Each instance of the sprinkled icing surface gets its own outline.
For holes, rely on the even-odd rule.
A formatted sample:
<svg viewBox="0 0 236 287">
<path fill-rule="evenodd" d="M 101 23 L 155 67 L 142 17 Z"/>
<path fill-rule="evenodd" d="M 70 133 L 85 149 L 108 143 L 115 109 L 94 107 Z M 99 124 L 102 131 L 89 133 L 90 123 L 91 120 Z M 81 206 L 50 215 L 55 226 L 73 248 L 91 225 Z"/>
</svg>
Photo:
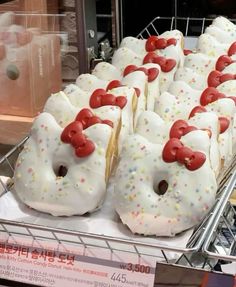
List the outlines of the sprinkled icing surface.
<svg viewBox="0 0 236 287">
<path fill-rule="evenodd" d="M 236 37 L 236 30 L 227 31 L 227 32 L 221 28 L 218 27 L 214 25 L 210 25 L 210 26 L 206 28 L 205 33 L 210 35 L 215 38 L 215 39 L 221 43 L 231 43 L 235 41 Z"/>
<path fill-rule="evenodd" d="M 203 90 L 206 86 L 207 88 L 207 79 L 205 75 L 204 74 L 200 74 L 194 71 L 192 68 L 183 67 L 178 69 L 177 68 L 174 79 L 176 81 L 183 81 L 187 83 L 188 85 L 194 89 L 199 90 Z"/>
<path fill-rule="evenodd" d="M 85 158 L 79 158 L 74 155 L 74 150 L 70 145 L 62 143 L 60 139 L 62 128 L 57 124 L 52 115 L 45 113 L 41 113 L 36 119 L 32 127 L 31 134 L 17 160 L 14 176 L 14 181 L 16 193 L 24 203 L 33 208 L 40 211 L 49 213 L 56 216 L 82 214 L 93 211 L 100 206 L 104 199 L 106 191 L 105 173 L 106 171 L 106 154 L 112 132 L 112 128 L 107 125 L 98 124 L 90 127 L 83 132 L 95 143 L 96 149 L 91 155 Z M 65 176 L 57 176 L 57 172 L 61 165 L 67 167 L 67 172 Z"/>
<path fill-rule="evenodd" d="M 217 59 L 217 55 L 215 56 L 213 56 L 202 53 L 198 52 L 200 53 L 192 53 L 186 56 L 185 58 L 184 67 L 190 68 L 191 69 L 199 74 L 207 76 L 208 75 L 210 71 L 214 70 L 215 64 Z"/>
<path fill-rule="evenodd" d="M 174 162 L 169 164 L 162 161 L 162 152 L 163 146 L 159 144 L 153 144 L 143 137 L 137 134 L 129 137 L 125 143 L 121 159 L 116 173 L 115 196 L 114 201 L 116 202 L 115 207 L 123 223 L 127 225 L 133 233 L 137 233 L 146 235 L 167 236 L 171 236 L 195 225 L 204 217 L 214 202 L 217 188 L 215 176 L 210 166 L 208 158 L 201 168 L 192 172 Z M 208 153 L 209 147 L 209 139 L 206 133 L 202 132 L 201 141 L 196 144 L 196 140 L 193 132 L 190 134 L 185 135 L 183 140 L 184 144 L 203 152 L 209 157 Z M 168 189 L 164 195 L 158 195 L 153 189 L 163 180 L 168 181 Z M 207 179 L 202 182 L 202 178 Z"/>
<path fill-rule="evenodd" d="M 217 39 L 213 37 L 209 34 L 203 34 L 199 36 L 197 46 L 197 51 L 201 53 L 205 54 L 209 56 L 216 57 L 219 55 L 227 54 L 228 48 L 229 48 L 229 44 L 221 43 L 216 40 Z"/>
</svg>

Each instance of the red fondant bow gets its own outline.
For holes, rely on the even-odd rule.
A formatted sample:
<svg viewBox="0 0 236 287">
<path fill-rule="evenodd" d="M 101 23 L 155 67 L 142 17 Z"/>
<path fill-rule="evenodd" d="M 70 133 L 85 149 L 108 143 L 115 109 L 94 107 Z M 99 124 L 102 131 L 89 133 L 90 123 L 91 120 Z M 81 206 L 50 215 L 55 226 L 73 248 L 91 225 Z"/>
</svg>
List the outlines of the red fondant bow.
<svg viewBox="0 0 236 287">
<path fill-rule="evenodd" d="M 112 90 L 112 89 L 123 86 L 121 82 L 118 80 L 114 80 L 110 82 L 109 83 L 106 88 L 106 91 Z M 140 96 L 141 92 L 139 88 L 133 87 L 135 90 L 137 98 L 138 97 Z"/>
<path fill-rule="evenodd" d="M 228 56 L 232 56 L 233 55 L 236 53 L 236 42 L 233 42 L 229 48 L 228 51 Z"/>
<path fill-rule="evenodd" d="M 107 105 L 118 106 L 122 109 L 124 108 L 127 102 L 127 101 L 126 97 L 122 96 L 117 96 L 117 97 L 112 94 L 108 94 L 105 89 L 96 89 L 92 94 L 90 98 L 90 107 L 93 108 L 99 108 L 99 107 Z"/>
<path fill-rule="evenodd" d="M 143 64 L 151 63 L 155 63 L 160 65 L 162 72 L 168 72 L 172 70 L 176 65 L 176 60 L 172 59 L 168 59 L 162 56 L 158 56 L 155 52 L 151 52 L 147 53 L 143 60 Z"/>
<path fill-rule="evenodd" d="M 230 120 L 226 117 L 220 116 L 219 118 L 218 116 L 218 120 L 220 128 L 220 133 L 221 133 L 225 132 L 228 128 L 230 124 Z M 194 116 L 198 113 L 207 112 L 206 108 L 202 106 L 198 106 L 194 107 L 190 113 L 189 118 L 193 117 Z M 211 136 L 211 131 L 207 129 L 205 130 L 208 131 L 210 138 Z"/>
<path fill-rule="evenodd" d="M 211 87 L 216 87 L 222 83 L 226 81 L 233 80 L 235 80 L 236 79 L 236 75 L 235 75 L 228 73 L 224 74 L 219 71 L 215 70 L 211 72 L 210 73 L 208 76 L 208 86 Z"/>
<path fill-rule="evenodd" d="M 208 105 L 208 104 L 218 100 L 222 98 L 228 98 L 232 99 L 235 103 L 236 105 L 236 97 L 230 96 L 231 97 L 226 97 L 224 94 L 219 92 L 216 88 L 212 87 L 207 87 L 202 93 L 200 97 L 200 102 L 202 106 L 204 106 Z"/>
<path fill-rule="evenodd" d="M 90 140 L 82 133 L 83 129 L 83 127 L 82 123 L 78 121 L 74 121 L 65 127 L 61 135 L 61 141 L 65 143 L 71 144 L 75 149 L 75 153 L 77 157 L 85 157 L 89 155 L 94 152 L 95 148 L 95 147 L 94 143 Z"/>
<path fill-rule="evenodd" d="M 196 151 L 184 146 L 180 140 L 176 138 L 171 138 L 165 145 L 163 149 L 162 154 L 163 161 L 168 162 L 166 163 L 171 163 L 176 161 L 181 164 L 184 164 L 187 169 L 191 171 L 193 171 L 200 168 L 205 162 L 206 161 L 206 157 L 204 153 Z"/>
<path fill-rule="evenodd" d="M 177 44 L 177 40 L 174 38 L 164 39 L 166 38 L 160 38 L 157 36 L 150 36 L 147 40 L 145 46 L 146 51 L 149 52 L 155 51 L 157 49 L 164 49 L 169 46 L 171 45 L 175 45 Z"/>
<path fill-rule="evenodd" d="M 193 126 L 188 125 L 188 123 L 186 121 L 182 120 L 179 120 L 175 121 L 170 130 L 169 135 L 170 138 L 177 138 L 179 139 L 186 134 L 192 131 L 197 130 L 197 128 Z"/>
<path fill-rule="evenodd" d="M 145 74 L 148 78 L 148 82 L 151 82 L 156 79 L 159 73 L 159 70 L 157 68 L 153 67 L 152 68 L 138 67 L 134 65 L 128 65 L 124 70 L 123 75 L 124 77 L 130 73 L 136 71 L 141 71 L 145 73 Z"/>
<path fill-rule="evenodd" d="M 113 127 L 113 123 L 109 120 L 102 120 L 97 116 L 95 116 L 91 110 L 86 108 L 85 108 L 80 111 L 76 117 L 75 121 L 74 121 L 65 127 L 61 135 L 61 141 L 65 143 L 71 144 L 75 149 L 75 154 L 79 157 L 85 157 L 89 155 L 94 152 L 95 148 L 95 147 L 94 143 L 90 140 L 83 134 L 83 130 L 97 123 L 106 124 L 112 127 Z"/>
<path fill-rule="evenodd" d="M 231 64 L 235 62 L 235 61 L 228 56 L 227 55 L 223 55 L 219 57 L 216 63 L 215 68 L 216 70 L 221 72 L 222 70 L 223 72 L 224 68 Z"/>
</svg>

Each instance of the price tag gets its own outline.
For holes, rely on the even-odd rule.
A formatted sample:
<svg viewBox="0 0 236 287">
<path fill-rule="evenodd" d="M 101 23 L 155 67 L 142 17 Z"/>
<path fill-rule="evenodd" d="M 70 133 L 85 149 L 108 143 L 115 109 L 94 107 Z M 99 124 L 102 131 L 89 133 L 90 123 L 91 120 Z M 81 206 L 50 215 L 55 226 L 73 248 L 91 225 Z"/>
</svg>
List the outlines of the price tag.
<svg viewBox="0 0 236 287">
<path fill-rule="evenodd" d="M 14 280 L 19 282 L 30 283 L 42 286 L 52 286 L 61 287 L 68 286 L 72 287 L 76 286 L 113 287 L 124 287 L 128 286 L 141 287 L 153 287 L 155 272 L 155 258 L 148 256 L 144 257 L 125 252 L 117 251 L 112 252 L 108 249 L 96 247 L 86 248 L 78 248 L 78 254 L 74 254 L 69 252 L 44 249 L 24 246 L 16 244 L 0 243 L 0 278 Z"/>
</svg>

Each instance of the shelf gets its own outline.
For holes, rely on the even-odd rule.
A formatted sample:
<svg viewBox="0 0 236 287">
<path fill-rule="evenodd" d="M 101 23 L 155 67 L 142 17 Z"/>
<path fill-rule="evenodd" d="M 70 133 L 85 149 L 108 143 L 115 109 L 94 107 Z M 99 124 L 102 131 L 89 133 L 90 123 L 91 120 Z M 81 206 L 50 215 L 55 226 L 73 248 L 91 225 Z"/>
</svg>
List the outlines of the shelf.
<svg viewBox="0 0 236 287">
<path fill-rule="evenodd" d="M 0 115 L 0 144 L 14 145 L 18 143 L 28 134 L 32 124 L 34 118 L 28 117 L 13 116 L 7 115 Z"/>
</svg>

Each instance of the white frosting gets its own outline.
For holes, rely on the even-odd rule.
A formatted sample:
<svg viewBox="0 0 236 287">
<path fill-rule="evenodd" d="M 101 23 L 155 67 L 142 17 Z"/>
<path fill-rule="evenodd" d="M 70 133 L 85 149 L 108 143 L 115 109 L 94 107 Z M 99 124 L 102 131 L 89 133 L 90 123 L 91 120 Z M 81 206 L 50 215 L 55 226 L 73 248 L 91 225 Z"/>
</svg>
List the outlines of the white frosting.
<svg viewBox="0 0 236 287">
<path fill-rule="evenodd" d="M 210 26 L 206 28 L 205 33 L 210 35 L 215 38 L 215 39 L 221 43 L 229 43 L 227 44 L 233 43 L 236 39 L 236 29 L 235 31 L 231 30 L 233 31 L 227 33 L 226 31 L 214 25 L 210 25 Z"/>
<path fill-rule="evenodd" d="M 118 69 L 119 69 L 121 74 L 123 74 L 125 67 L 132 64 L 133 65 L 139 66 L 143 64 L 143 56 L 138 54 L 134 52 L 130 49 L 126 47 L 121 47 L 115 51 L 113 56 L 112 59 L 112 65 L 113 65 Z"/>
<path fill-rule="evenodd" d="M 92 92 L 97 89 L 99 88 L 106 89 L 107 86 L 109 82 L 104 80 L 99 79 L 95 76 L 90 74 L 81 74 L 76 80 L 76 85 L 81 89 L 88 92 Z"/>
<path fill-rule="evenodd" d="M 203 75 L 207 76 L 211 71 L 215 69 L 215 64 L 218 57 L 216 54 L 216 56 L 212 56 L 204 54 L 205 53 L 191 53 L 185 57 L 184 67 L 190 68 L 191 69 L 201 75 Z"/>
<path fill-rule="evenodd" d="M 147 76 L 141 71 L 135 71 L 131 73 L 130 73 L 123 78 L 121 83 L 128 87 L 138 88 L 140 91 L 140 95 L 137 99 L 137 107 L 135 115 L 134 124 L 135 125 L 137 119 L 141 112 L 145 111 L 146 110 L 147 98 Z"/>
<path fill-rule="evenodd" d="M 86 136 L 95 143 L 95 151 L 87 157 L 83 158 L 79 158 L 75 156 L 73 147 L 69 144 L 65 144 L 61 142 L 60 137 L 63 129 L 58 125 L 52 115 L 45 113 L 41 113 L 36 119 L 32 127 L 30 136 L 17 160 L 14 176 L 14 185 L 17 194 L 22 201 L 29 206 L 37 210 L 59 216 L 70 216 L 76 214 L 83 214 L 87 212 L 91 212 L 100 206 L 104 199 L 106 192 L 106 183 L 105 179 L 106 167 L 106 154 L 112 132 L 112 128 L 107 125 L 96 124 L 83 131 Z M 57 177 L 57 171 L 61 165 L 67 167 L 67 174 L 63 177 Z"/>
<path fill-rule="evenodd" d="M 109 82 L 115 80 L 120 80 L 122 79 L 122 75 L 120 71 L 113 65 L 107 62 L 99 62 L 95 67 L 92 72 L 92 75 L 96 76 L 99 79 L 104 80 Z"/>
<path fill-rule="evenodd" d="M 193 69 L 185 67 L 181 67 L 183 68 L 178 68 L 175 74 L 174 80 L 177 81 L 183 81 L 187 83 L 188 85 L 194 89 L 198 90 L 202 90 L 206 88 L 204 87 L 207 87 L 207 76 L 206 78 L 205 74 L 200 74 L 194 71 Z"/>
<path fill-rule="evenodd" d="M 221 16 L 220 16 L 218 17 L 217 17 L 213 20 L 212 25 L 217 27 L 225 31 L 225 32 L 230 34 L 231 33 L 236 33 L 236 25 L 231 22 L 230 20 L 225 17 Z"/>
<path fill-rule="evenodd" d="M 221 43 L 216 40 L 216 38 L 215 38 L 209 34 L 203 34 L 199 36 L 197 46 L 197 51 L 201 53 L 205 54 L 209 56 L 216 57 L 222 55 L 227 54 L 228 49 L 230 46 L 229 44 L 225 43 Z"/>
<path fill-rule="evenodd" d="M 210 139 L 205 131 L 194 131 L 182 137 L 181 141 L 194 150 L 203 152 L 206 156 L 206 160 L 202 167 L 194 171 L 187 170 L 184 166 L 177 163 L 165 163 L 162 159 L 162 155 L 163 145 L 152 143 L 140 135 L 133 135 L 129 137 L 125 143 L 120 162 L 117 169 L 115 181 L 115 207 L 123 223 L 127 225 L 133 233 L 161 236 L 172 236 L 197 224 L 203 219 L 213 204 L 214 203 L 217 186 L 214 173 L 210 167 L 209 158 Z M 168 181 L 168 189 L 164 195 L 158 195 L 154 190 L 162 180 Z"/>
</svg>

